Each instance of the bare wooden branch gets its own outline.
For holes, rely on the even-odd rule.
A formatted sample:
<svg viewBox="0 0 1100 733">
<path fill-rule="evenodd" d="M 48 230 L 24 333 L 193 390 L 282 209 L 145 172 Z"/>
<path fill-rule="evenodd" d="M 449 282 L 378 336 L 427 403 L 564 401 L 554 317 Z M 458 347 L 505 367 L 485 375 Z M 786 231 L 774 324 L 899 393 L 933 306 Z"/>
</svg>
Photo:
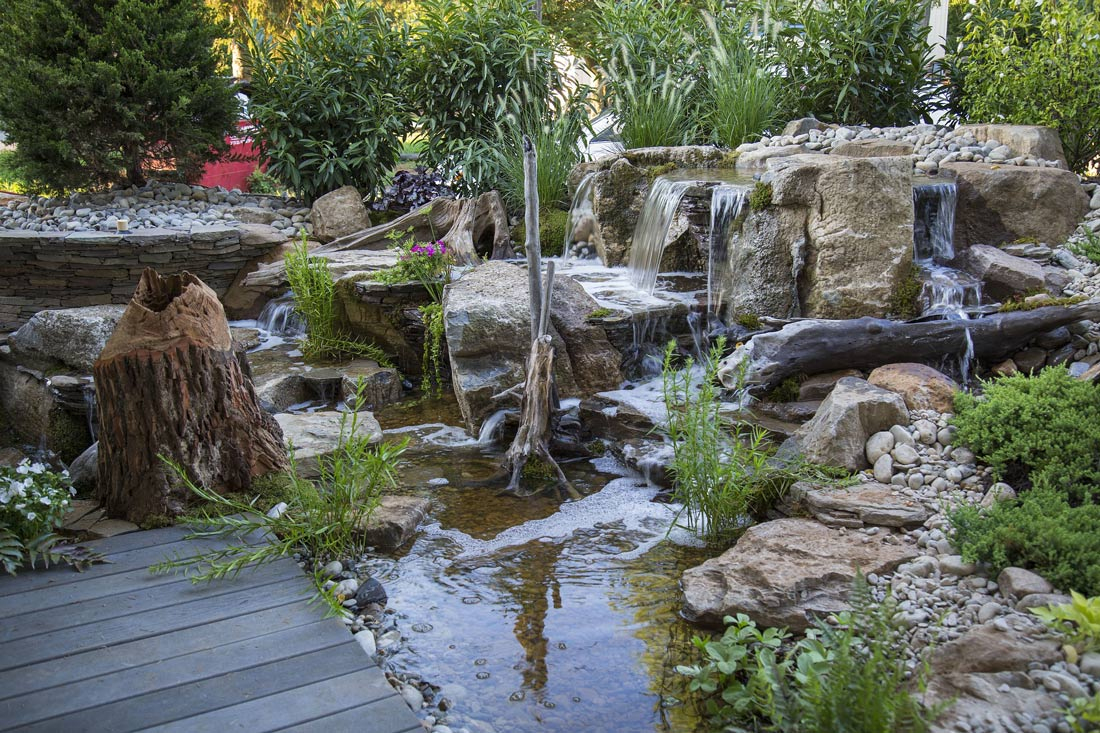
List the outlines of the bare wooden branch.
<svg viewBox="0 0 1100 733">
<path fill-rule="evenodd" d="M 542 297 L 538 331 L 538 337 L 545 336 L 549 328 L 552 293 L 556 262 L 552 259 L 547 262 L 547 273 Z"/>
<path fill-rule="evenodd" d="M 539 237 L 539 201 L 537 185 L 537 168 L 536 151 L 529 137 L 525 134 L 523 138 L 525 205 L 525 225 L 526 233 L 525 244 L 528 267 L 531 323 L 531 338 L 533 343 L 539 336 L 538 326 L 541 313 L 541 247 Z"/>
<path fill-rule="evenodd" d="M 551 396 L 554 349 L 549 335 L 535 339 L 527 363 L 527 372 L 521 409 L 520 425 L 515 438 L 505 457 L 505 469 L 512 475 L 506 491 L 517 492 L 524 467 L 533 456 L 539 458 L 555 471 L 559 485 L 571 489 L 569 482 L 549 451 L 550 436 Z"/>
</svg>

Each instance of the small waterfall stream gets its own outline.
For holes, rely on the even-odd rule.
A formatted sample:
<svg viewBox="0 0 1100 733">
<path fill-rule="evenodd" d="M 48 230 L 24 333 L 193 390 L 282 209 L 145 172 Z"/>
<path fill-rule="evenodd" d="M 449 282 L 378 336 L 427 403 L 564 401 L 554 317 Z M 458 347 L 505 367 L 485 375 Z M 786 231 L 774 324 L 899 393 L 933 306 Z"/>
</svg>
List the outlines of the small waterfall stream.
<svg viewBox="0 0 1100 733">
<path fill-rule="evenodd" d="M 936 316 L 947 319 L 971 320 L 967 309 L 981 304 L 982 294 L 980 281 L 972 276 L 948 265 L 955 257 L 953 237 L 957 195 L 955 182 L 936 182 L 914 186 L 914 262 L 920 268 L 923 282 L 921 296 L 922 316 Z M 973 358 L 973 344 L 970 332 L 966 330 L 966 346 L 958 358 L 958 370 L 964 387 L 968 384 Z"/>
<path fill-rule="evenodd" d="M 585 175 L 579 183 L 571 204 L 569 215 L 566 221 L 565 236 L 561 258 L 563 263 L 569 261 L 571 250 L 575 244 L 573 237 L 578 228 L 586 219 L 590 219 L 594 228 L 595 220 L 592 197 L 596 173 L 592 172 Z"/>
<path fill-rule="evenodd" d="M 685 194 L 697 182 L 690 180 L 675 180 L 666 176 L 659 176 L 653 183 L 643 205 L 634 234 L 628 267 L 631 284 L 641 292 L 653 294 L 668 234 L 677 211 Z"/>
<path fill-rule="evenodd" d="M 727 294 L 730 266 L 729 257 L 731 240 L 740 234 L 731 230 L 731 225 L 744 213 L 750 190 L 747 186 L 728 184 L 722 184 L 713 189 L 711 201 L 710 226 L 710 242 L 708 258 L 708 311 L 719 316 Z"/>
<path fill-rule="evenodd" d="M 305 335 L 305 321 L 296 310 L 293 292 L 288 292 L 287 294 L 271 300 L 266 304 L 257 318 L 257 327 L 271 335 L 285 337 L 296 337 Z"/>
</svg>

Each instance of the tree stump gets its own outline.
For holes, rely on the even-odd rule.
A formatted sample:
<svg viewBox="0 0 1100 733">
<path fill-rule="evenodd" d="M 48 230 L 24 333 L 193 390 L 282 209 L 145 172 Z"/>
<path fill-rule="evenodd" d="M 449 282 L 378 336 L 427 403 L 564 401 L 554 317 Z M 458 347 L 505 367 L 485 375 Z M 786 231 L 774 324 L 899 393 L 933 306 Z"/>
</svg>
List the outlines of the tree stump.
<svg viewBox="0 0 1100 733">
<path fill-rule="evenodd" d="M 93 368 L 100 422 L 98 462 L 99 494 L 109 514 L 140 523 L 154 517 L 180 515 L 185 509 L 191 492 L 159 455 L 183 467 L 191 480 L 220 493 L 249 490 L 254 477 L 288 467 L 281 431 L 274 419 L 260 408 L 251 383 L 244 374 L 234 352 L 228 322 L 214 291 L 188 272 L 163 278 L 146 268 L 129 305 Z"/>
</svg>

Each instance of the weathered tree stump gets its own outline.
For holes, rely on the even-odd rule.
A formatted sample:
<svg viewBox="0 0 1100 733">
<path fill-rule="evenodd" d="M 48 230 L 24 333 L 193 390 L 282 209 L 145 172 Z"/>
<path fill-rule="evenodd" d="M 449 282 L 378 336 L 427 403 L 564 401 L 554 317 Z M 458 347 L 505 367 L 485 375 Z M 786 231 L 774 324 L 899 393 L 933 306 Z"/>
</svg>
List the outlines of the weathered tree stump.
<svg viewBox="0 0 1100 733">
<path fill-rule="evenodd" d="M 248 491 L 254 477 L 288 467 L 280 429 L 274 419 L 259 407 L 251 383 L 245 376 L 234 352 L 227 319 L 214 291 L 190 273 L 161 278 L 153 269 L 145 269 L 130 304 L 93 368 L 100 422 L 98 464 L 99 498 L 105 502 L 109 514 L 140 523 L 157 516 L 174 516 L 184 512 L 190 493 L 183 481 L 158 457 L 164 457 L 184 468 L 191 480 L 219 492 Z"/>
</svg>

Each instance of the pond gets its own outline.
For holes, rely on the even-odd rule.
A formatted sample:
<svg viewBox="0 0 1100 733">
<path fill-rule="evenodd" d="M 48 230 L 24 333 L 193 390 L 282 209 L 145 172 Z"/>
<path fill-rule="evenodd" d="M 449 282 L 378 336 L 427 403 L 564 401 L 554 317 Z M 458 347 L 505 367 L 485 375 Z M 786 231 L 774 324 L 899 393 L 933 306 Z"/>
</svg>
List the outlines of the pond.
<svg viewBox="0 0 1100 733">
<path fill-rule="evenodd" d="M 411 438 L 399 491 L 430 496 L 430 516 L 413 543 L 395 557 L 369 559 L 365 568 L 383 583 L 390 597 L 382 637 L 394 626 L 402 640 L 385 649 L 387 666 L 437 685 L 452 704 L 447 726 L 479 731 L 693 731 L 697 722 L 684 699 L 686 680 L 673 667 L 693 660 L 692 628 L 678 617 L 680 572 L 706 558 L 689 536 L 672 527 L 676 506 L 652 501 L 657 491 L 631 476 L 610 457 L 571 463 L 564 469 L 583 499 L 563 502 L 545 494 L 524 499 L 499 493 L 505 481 L 496 478 L 503 447 L 480 444 L 464 435 L 452 400 L 413 406 L 395 406 L 377 413 L 389 439 Z"/>
</svg>

